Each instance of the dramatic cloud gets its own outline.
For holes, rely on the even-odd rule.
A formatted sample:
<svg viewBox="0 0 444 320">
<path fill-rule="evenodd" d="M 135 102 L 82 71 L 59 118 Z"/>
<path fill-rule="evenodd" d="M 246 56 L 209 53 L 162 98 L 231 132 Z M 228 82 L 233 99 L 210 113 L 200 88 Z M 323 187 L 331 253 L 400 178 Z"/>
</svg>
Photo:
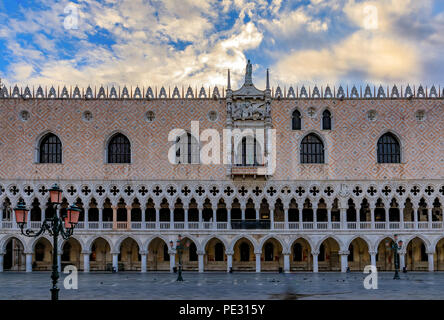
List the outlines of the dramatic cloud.
<svg viewBox="0 0 444 320">
<path fill-rule="evenodd" d="M 304 3 L 278 0 L 126 0 L 70 1 L 29 0 L 21 2 L 9 2 L 0 7 L 0 52 L 3 61 L 0 65 L 0 78 L 9 85 L 17 83 L 24 85 L 144 85 L 225 86 L 227 68 L 232 70 L 234 86 L 241 83 L 247 58 L 254 62 L 255 82 L 263 88 L 265 69 L 270 66 L 273 81 L 282 84 L 314 83 L 329 84 L 356 82 L 386 83 L 405 82 L 425 84 L 442 80 L 444 43 L 444 15 L 433 8 L 436 1 L 390 0 L 356 1 L 352 0 L 312 0 Z M 79 22 L 74 28 L 66 29 L 66 23 Z M 76 19 L 67 20 L 77 13 Z"/>
</svg>

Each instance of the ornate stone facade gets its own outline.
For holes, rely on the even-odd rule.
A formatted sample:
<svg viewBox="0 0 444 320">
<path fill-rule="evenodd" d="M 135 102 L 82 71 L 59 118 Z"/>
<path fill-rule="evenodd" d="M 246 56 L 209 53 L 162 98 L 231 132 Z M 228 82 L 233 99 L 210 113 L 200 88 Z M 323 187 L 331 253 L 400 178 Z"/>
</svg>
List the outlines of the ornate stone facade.
<svg viewBox="0 0 444 320">
<path fill-rule="evenodd" d="M 365 264 L 376 264 L 382 271 L 394 268 L 390 253 L 385 247 L 385 240 L 397 233 L 406 245 L 401 252 L 401 263 L 409 270 L 444 270 L 443 210 L 444 190 L 444 105 L 440 89 L 414 88 L 365 88 L 363 95 L 355 86 L 352 90 L 341 88 L 270 88 L 267 72 L 266 90 L 262 91 L 253 86 L 251 68 L 248 63 L 244 86 L 232 91 L 229 73 L 227 89 L 220 96 L 218 88 L 170 90 L 153 88 L 82 90 L 78 88 L 57 90 L 2 88 L 0 95 L 0 217 L 0 269 L 43 269 L 49 265 L 50 238 L 30 240 L 20 236 L 11 211 L 21 197 L 34 212 L 30 212 L 30 227 L 37 228 L 47 213 L 48 190 L 55 181 L 61 186 L 66 203 L 78 203 L 83 209 L 82 219 L 68 248 L 63 242 L 59 249 L 61 262 L 76 264 L 85 271 L 106 269 L 109 265 L 126 270 L 172 270 L 176 253 L 166 246 L 181 233 L 195 245 L 186 252 L 185 268 L 200 270 L 285 270 L 362 270 Z M 178 127 L 190 132 L 191 121 L 199 121 L 199 131 L 256 128 L 275 129 L 276 144 L 266 135 L 264 147 L 265 158 L 276 153 L 276 170 L 257 175 L 255 166 L 227 164 L 172 164 L 168 159 L 168 151 L 175 143 L 167 141 L 170 131 Z M 125 135 L 131 143 L 131 162 L 127 164 L 107 163 L 107 149 L 110 138 L 117 133 Z M 401 163 L 379 163 L 377 159 L 377 142 L 387 131 L 399 140 Z M 62 163 L 39 163 L 39 143 L 47 133 L 54 133 L 62 143 Z M 325 163 L 307 164 L 301 162 L 301 144 L 304 138 L 313 133 L 323 142 Z M 301 130 L 292 130 L 292 117 L 295 110 L 301 114 Z M 323 130 L 322 119 L 325 109 L 331 113 L 331 130 Z M 235 160 L 238 147 L 230 143 L 227 147 L 230 160 Z"/>
</svg>

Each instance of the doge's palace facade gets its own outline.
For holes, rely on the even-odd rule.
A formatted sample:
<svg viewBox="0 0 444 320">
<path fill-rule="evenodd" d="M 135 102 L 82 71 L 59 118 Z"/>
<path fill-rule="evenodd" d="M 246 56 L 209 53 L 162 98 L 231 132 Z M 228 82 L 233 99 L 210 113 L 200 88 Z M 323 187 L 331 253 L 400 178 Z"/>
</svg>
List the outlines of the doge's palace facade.
<svg viewBox="0 0 444 320">
<path fill-rule="evenodd" d="M 30 210 L 28 227 L 38 229 L 45 218 L 54 213 L 48 205 L 49 189 L 56 182 L 63 190 L 64 206 L 75 203 L 82 208 L 81 220 L 70 240 L 60 243 L 58 251 L 61 264 L 73 264 L 86 272 L 100 270 L 172 271 L 178 258 L 170 244 L 179 234 L 188 239 L 189 244 L 184 253 L 184 269 L 200 271 L 330 271 L 363 270 L 365 265 L 374 264 L 381 270 L 394 270 L 393 254 L 385 242 L 396 234 L 405 242 L 400 254 L 401 266 L 409 270 L 444 270 L 443 202 L 444 196 L 444 91 L 437 87 L 313 87 L 270 88 L 268 72 L 265 91 L 254 86 L 249 62 L 243 86 L 236 91 L 231 88 L 229 72 L 226 88 L 126 88 L 1 88 L 0 96 L 0 271 L 15 270 L 33 271 L 50 269 L 52 245 L 49 237 L 30 239 L 21 236 L 12 210 L 22 198 Z M 210 164 L 203 162 L 202 154 L 209 143 L 204 133 L 214 133 L 210 142 L 223 154 Z M 168 138 L 173 129 L 183 129 L 178 137 Z M 244 132 L 240 137 L 235 138 L 235 132 Z"/>
</svg>

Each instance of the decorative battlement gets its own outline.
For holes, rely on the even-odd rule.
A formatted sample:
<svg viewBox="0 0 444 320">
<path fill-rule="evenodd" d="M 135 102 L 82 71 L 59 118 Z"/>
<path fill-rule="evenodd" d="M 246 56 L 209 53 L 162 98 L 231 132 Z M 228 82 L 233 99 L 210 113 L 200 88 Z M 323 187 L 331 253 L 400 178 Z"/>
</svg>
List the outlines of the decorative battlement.
<svg viewBox="0 0 444 320">
<path fill-rule="evenodd" d="M 65 86 L 62 88 L 53 86 L 50 88 L 39 86 L 37 89 L 26 86 L 25 88 L 16 86 L 7 88 L 4 85 L 0 90 L 0 99 L 117 99 L 133 99 L 137 100 L 170 99 L 226 99 L 225 88 L 220 91 L 217 86 L 205 88 L 203 87 L 199 90 L 190 86 L 186 90 L 183 86 L 180 91 L 176 85 L 171 91 L 171 87 L 152 88 L 138 87 L 134 88 L 120 87 L 102 87 L 98 88 L 89 86 L 85 89 L 81 89 L 77 86 L 68 88 Z M 304 86 L 300 87 L 296 86 L 271 88 L 270 95 L 272 99 L 350 99 L 440 99 L 444 98 L 444 89 L 438 88 L 434 85 L 430 88 L 421 86 L 418 87 L 407 85 L 407 87 L 393 85 L 391 91 L 389 87 L 384 88 L 381 84 L 379 87 L 367 85 L 365 88 L 353 86 L 352 88 L 340 86 L 338 88 L 329 86 L 323 87 L 314 86 L 313 88 Z"/>
</svg>

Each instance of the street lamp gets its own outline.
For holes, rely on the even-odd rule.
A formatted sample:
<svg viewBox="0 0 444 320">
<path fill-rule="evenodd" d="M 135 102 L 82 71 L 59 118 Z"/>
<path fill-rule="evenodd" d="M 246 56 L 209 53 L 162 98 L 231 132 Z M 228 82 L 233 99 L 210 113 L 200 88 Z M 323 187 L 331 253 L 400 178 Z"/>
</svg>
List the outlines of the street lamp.
<svg viewBox="0 0 444 320">
<path fill-rule="evenodd" d="M 28 211 L 22 198 L 14 209 L 16 217 L 16 221 L 21 230 L 21 232 L 24 236 L 36 238 L 47 231 L 53 238 L 53 261 L 51 279 L 52 279 L 51 298 L 53 300 L 58 300 L 58 294 L 59 290 L 57 287 L 57 283 L 59 278 L 57 250 L 58 246 L 57 244 L 59 234 L 65 240 L 72 236 L 75 227 L 79 219 L 80 209 L 74 204 L 70 206 L 62 217 L 59 217 L 59 208 L 51 218 L 45 218 L 39 231 L 36 232 L 30 229 L 23 230 L 28 218 Z M 62 203 L 61 198 L 62 190 L 55 183 L 51 189 L 49 189 L 50 197 L 50 202 L 55 209 Z"/>
<path fill-rule="evenodd" d="M 394 279 L 398 280 L 400 279 L 399 274 L 399 261 L 398 250 L 402 249 L 403 241 L 401 240 L 398 241 L 398 236 L 396 233 L 394 236 L 394 241 L 386 241 L 386 246 L 391 248 L 392 249 L 394 253 L 394 257 L 395 271 Z"/>
<path fill-rule="evenodd" d="M 176 281 L 183 281 L 182 274 L 182 255 L 184 247 L 182 242 L 183 240 L 181 235 L 178 235 L 178 239 L 176 241 L 176 247 L 174 248 L 173 245 L 174 244 L 172 240 L 170 242 L 170 246 L 171 248 L 176 250 L 179 256 L 179 257 L 178 277 Z M 187 240 L 185 244 L 187 248 L 190 246 L 190 242 L 188 241 Z"/>
</svg>

